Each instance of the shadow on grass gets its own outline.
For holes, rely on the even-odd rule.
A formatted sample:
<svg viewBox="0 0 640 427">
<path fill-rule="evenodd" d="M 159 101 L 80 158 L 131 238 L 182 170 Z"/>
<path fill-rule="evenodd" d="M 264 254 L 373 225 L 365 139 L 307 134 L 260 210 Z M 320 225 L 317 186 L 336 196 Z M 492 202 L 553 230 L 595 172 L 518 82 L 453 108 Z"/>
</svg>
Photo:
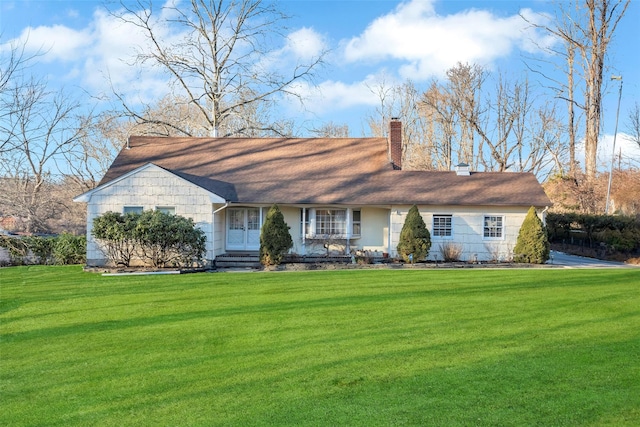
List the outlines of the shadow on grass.
<svg viewBox="0 0 640 427">
<path fill-rule="evenodd" d="M 97 395 L 94 405 L 68 417 L 65 422 L 78 425 L 95 420 L 109 421 L 110 425 L 177 425 L 308 426 L 331 425 L 368 426 L 376 425 L 531 426 L 636 425 L 640 419 L 640 374 L 628 357 L 638 351 L 638 339 L 619 342 L 582 342 L 550 348 L 544 351 L 517 352 L 479 361 L 431 366 L 418 363 L 390 366 L 380 361 L 395 358 L 382 353 L 356 363 L 346 355 L 338 356 L 332 364 L 307 363 L 303 368 L 292 365 L 276 369 L 270 374 L 255 372 L 252 377 L 241 374 L 231 381 L 213 376 L 196 377 L 175 375 L 170 379 L 165 376 L 149 373 L 149 381 L 161 382 L 153 391 L 143 394 L 130 391 L 119 398 Z M 198 365 L 208 362 L 195 358 L 190 361 Z M 56 419 L 48 425 L 65 425 Z M 101 399 L 109 399 L 109 405 L 101 405 Z M 166 367 L 180 373 L 178 367 Z"/>
</svg>

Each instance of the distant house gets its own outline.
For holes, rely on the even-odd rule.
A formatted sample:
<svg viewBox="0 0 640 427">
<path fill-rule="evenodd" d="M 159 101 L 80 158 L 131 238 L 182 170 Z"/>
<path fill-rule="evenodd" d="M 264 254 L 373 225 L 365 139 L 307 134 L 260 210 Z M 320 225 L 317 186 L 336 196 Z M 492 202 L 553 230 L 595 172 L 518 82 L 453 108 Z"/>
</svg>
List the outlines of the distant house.
<svg viewBox="0 0 640 427">
<path fill-rule="evenodd" d="M 326 252 L 327 246 L 346 252 L 361 250 L 397 255 L 396 247 L 406 214 L 412 205 L 417 205 L 431 233 L 433 243 L 428 259 L 438 258 L 440 245 L 454 244 L 462 249 L 461 260 L 485 260 L 510 259 L 520 227 L 529 207 L 533 206 L 542 214 L 551 203 L 532 173 L 473 172 L 464 164 L 455 171 L 404 171 L 401 164 L 402 145 L 401 122 L 394 120 L 390 123 L 390 138 L 217 138 L 131 137 L 96 188 L 76 197 L 75 202 L 87 202 L 88 265 L 100 265 L 106 262 L 91 234 L 93 219 L 107 211 L 126 212 L 156 209 L 191 218 L 207 235 L 207 259 L 212 262 L 219 254 L 258 251 L 260 229 L 269 207 L 278 203 L 289 226 L 294 242 L 292 252 L 302 255 Z"/>
<path fill-rule="evenodd" d="M 13 232 L 17 229 L 18 225 L 18 220 L 14 217 L 10 216 L 6 216 L 4 217 L 0 217 L 0 234 L 7 234 Z"/>
</svg>

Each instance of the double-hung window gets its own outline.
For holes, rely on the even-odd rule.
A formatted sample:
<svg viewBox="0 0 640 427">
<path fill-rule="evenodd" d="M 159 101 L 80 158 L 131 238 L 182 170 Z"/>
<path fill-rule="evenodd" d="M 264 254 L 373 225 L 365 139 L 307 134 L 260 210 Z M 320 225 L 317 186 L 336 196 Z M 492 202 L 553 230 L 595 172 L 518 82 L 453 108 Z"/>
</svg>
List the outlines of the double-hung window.
<svg viewBox="0 0 640 427">
<path fill-rule="evenodd" d="M 167 214 L 175 215 L 175 207 L 165 206 L 158 206 L 160 207 L 156 207 L 156 210 L 161 212 Z"/>
<path fill-rule="evenodd" d="M 311 238 L 315 236 L 321 237 L 326 236 L 339 237 L 337 238 L 357 237 L 361 237 L 362 228 L 361 209 L 348 210 L 346 209 L 309 208 L 300 210 L 300 232 Z"/>
<path fill-rule="evenodd" d="M 353 210 L 352 213 L 352 236 L 356 236 L 357 237 L 361 236 L 361 211 L 359 210 Z"/>
<path fill-rule="evenodd" d="M 452 237 L 452 215 L 433 215 L 433 222 L 432 233 L 434 237 L 441 237 L 443 238 L 448 237 Z"/>
<path fill-rule="evenodd" d="M 504 234 L 504 220 L 503 216 L 493 215 L 484 215 L 484 227 L 483 225 L 484 232 L 484 238 L 495 239 L 499 239 L 503 238 Z"/>
<path fill-rule="evenodd" d="M 134 213 L 138 214 L 142 214 L 143 210 L 143 207 L 141 206 L 124 206 L 123 209 L 123 214 Z"/>
<path fill-rule="evenodd" d="M 346 219 L 346 210 L 342 209 L 316 209 L 316 234 L 323 235 L 339 235 L 343 236 L 346 235 L 346 228 L 347 224 Z"/>
</svg>

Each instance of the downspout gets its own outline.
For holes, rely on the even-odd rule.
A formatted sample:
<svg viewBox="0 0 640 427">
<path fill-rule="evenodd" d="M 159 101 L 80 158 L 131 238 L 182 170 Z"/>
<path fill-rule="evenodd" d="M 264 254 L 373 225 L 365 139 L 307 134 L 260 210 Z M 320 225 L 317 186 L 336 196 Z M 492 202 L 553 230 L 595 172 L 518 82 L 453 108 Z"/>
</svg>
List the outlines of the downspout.
<svg viewBox="0 0 640 427">
<path fill-rule="evenodd" d="M 215 262 L 216 255 L 215 244 L 215 217 L 217 213 L 225 209 L 229 206 L 229 202 L 225 202 L 225 204 L 221 207 L 216 210 L 213 211 L 212 216 L 212 263 Z"/>
<path fill-rule="evenodd" d="M 549 206 L 545 206 L 545 207 L 541 213 L 542 221 L 544 227 L 546 227 L 546 214 L 549 208 Z"/>
</svg>

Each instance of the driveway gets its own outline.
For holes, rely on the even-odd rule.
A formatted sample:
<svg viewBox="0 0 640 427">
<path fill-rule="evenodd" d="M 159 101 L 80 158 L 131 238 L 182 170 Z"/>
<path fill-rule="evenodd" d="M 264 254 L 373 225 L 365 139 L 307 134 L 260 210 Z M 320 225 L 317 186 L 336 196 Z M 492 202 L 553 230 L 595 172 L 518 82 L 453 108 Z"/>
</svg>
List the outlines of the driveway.
<svg viewBox="0 0 640 427">
<path fill-rule="evenodd" d="M 639 265 L 626 264 L 619 262 L 606 261 L 590 258 L 567 254 L 562 252 L 555 251 L 551 251 L 551 259 L 546 263 L 558 266 L 562 266 L 568 268 L 640 268 Z"/>
</svg>

